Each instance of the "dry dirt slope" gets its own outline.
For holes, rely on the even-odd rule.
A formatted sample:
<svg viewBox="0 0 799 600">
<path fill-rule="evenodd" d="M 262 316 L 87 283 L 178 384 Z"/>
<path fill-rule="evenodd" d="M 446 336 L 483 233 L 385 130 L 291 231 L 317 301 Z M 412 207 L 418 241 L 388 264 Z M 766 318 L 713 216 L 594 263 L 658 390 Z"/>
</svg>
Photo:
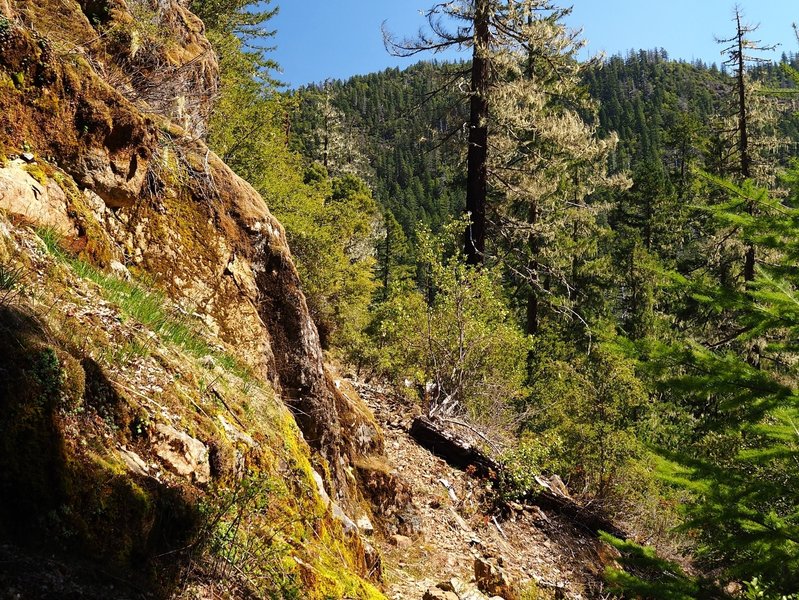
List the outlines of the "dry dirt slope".
<svg viewBox="0 0 799 600">
<path fill-rule="evenodd" d="M 345 391 L 349 385 L 358 391 L 374 412 L 383 430 L 387 455 L 401 477 L 410 487 L 419 512 L 416 536 L 378 535 L 378 545 L 382 552 L 387 597 L 397 600 L 420 600 L 430 588 L 454 589 L 462 600 L 482 598 L 475 582 L 475 560 L 502 566 L 513 591 L 508 597 L 590 599 L 610 598 L 600 576 L 608 560 L 612 560 L 610 550 L 589 531 L 556 514 L 548 514 L 536 506 L 508 508 L 498 513 L 490 505 L 491 491 L 485 483 L 451 466 L 416 443 L 408 433 L 415 411 L 389 391 L 350 381 L 341 384 Z"/>
</svg>

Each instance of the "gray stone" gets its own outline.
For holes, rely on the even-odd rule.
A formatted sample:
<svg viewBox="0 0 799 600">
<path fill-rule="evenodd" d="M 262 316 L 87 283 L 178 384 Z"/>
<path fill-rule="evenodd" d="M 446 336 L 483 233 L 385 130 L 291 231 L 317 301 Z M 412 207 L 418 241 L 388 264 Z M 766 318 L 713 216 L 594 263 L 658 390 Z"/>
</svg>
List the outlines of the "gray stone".
<svg viewBox="0 0 799 600">
<path fill-rule="evenodd" d="M 374 527 L 369 517 L 365 514 L 361 514 L 356 520 L 356 524 L 359 530 L 367 535 L 372 535 L 374 532 Z"/>
<path fill-rule="evenodd" d="M 355 534 L 359 531 L 357 525 L 348 517 L 337 503 L 333 502 L 332 505 L 332 516 L 341 523 L 346 534 Z"/>
<path fill-rule="evenodd" d="M 145 461 L 140 456 L 134 452 L 126 449 L 124 447 L 119 450 L 120 456 L 130 471 L 137 475 L 144 476 L 149 476 L 149 468 Z"/>
<path fill-rule="evenodd" d="M 217 418 L 222 426 L 226 434 L 231 441 L 235 443 L 240 443 L 245 445 L 250 448 L 254 448 L 258 445 L 253 438 L 248 434 L 239 430 L 227 421 L 223 415 L 218 415 Z M 214 359 L 210 355 L 208 358 Z"/>
<path fill-rule="evenodd" d="M 324 482 L 322 477 L 316 470 L 312 470 L 312 475 L 316 484 L 318 492 L 325 506 L 330 507 L 333 517 L 341 523 L 346 534 L 354 534 L 358 532 L 358 526 L 344 512 L 339 505 L 332 501 L 324 486 Z"/>
<path fill-rule="evenodd" d="M 112 261 L 109 266 L 113 274 L 123 280 L 127 281 L 131 280 L 131 275 L 127 267 L 118 261 Z"/>
</svg>

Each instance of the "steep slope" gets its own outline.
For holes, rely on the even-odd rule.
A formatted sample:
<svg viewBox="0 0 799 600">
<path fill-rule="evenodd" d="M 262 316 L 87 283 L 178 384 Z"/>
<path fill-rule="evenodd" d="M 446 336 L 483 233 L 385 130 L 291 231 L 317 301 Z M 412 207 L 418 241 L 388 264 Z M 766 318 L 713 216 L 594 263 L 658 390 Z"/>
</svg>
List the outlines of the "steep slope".
<svg viewBox="0 0 799 600">
<path fill-rule="evenodd" d="M 379 576 L 378 560 L 352 521 L 368 522 L 369 505 L 363 500 L 351 464 L 366 457 L 380 465 L 383 441 L 367 409 L 332 386 L 282 228 L 255 191 L 210 152 L 196 134 L 203 133 L 217 76 L 216 63 L 201 24 L 179 1 L 1 0 L 0 5 L 0 234 L 0 430 L 3 434 L 0 480 L 1 583 L 29 597 L 44 597 L 60 588 L 81 597 L 105 597 L 103 579 L 136 595 L 203 595 L 222 588 L 233 597 L 270 594 L 318 597 L 376 597 L 379 593 L 362 578 Z M 36 567 L 39 553 L 54 557 L 65 574 L 59 584 L 43 574 L 54 565 Z"/>
<path fill-rule="evenodd" d="M 386 445 L 399 474 L 409 485 L 409 489 L 420 508 L 418 519 L 421 538 L 415 541 L 395 536 L 380 544 L 384 559 L 386 595 L 395 600 L 416 600 L 422 598 L 447 598 L 445 591 L 451 591 L 461 600 L 484 600 L 495 595 L 506 599 L 585 598 L 605 598 L 609 595 L 602 574 L 606 566 L 612 565 L 617 555 L 585 526 L 543 504 L 544 510 L 535 502 L 526 505 L 499 502 L 491 485 L 449 464 L 416 443 L 410 434 L 411 424 L 418 410 L 391 392 L 357 381 L 349 384 L 359 390 L 384 430 Z"/>
</svg>

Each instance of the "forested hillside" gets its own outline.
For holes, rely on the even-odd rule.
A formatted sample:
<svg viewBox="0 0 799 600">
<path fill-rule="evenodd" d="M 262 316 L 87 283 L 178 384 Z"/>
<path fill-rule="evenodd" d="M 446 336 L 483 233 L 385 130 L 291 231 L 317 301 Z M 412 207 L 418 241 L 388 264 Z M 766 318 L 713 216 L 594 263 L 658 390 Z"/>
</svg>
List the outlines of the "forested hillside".
<svg viewBox="0 0 799 600">
<path fill-rule="evenodd" d="M 324 136 L 336 139 L 327 151 L 333 169 L 353 171 L 368 180 L 379 203 L 391 211 L 409 235 L 420 221 L 437 229 L 445 220 L 463 209 L 456 189 L 464 183 L 458 167 L 463 146 L 452 140 L 462 134 L 468 115 L 457 93 L 466 83 L 467 65 L 432 62 L 421 62 L 402 71 L 396 68 L 343 81 L 331 80 L 298 91 L 299 107 L 293 117 L 296 148 L 313 161 L 324 162 Z M 725 110 L 731 77 L 717 66 L 669 59 L 665 50 L 643 50 L 611 57 L 586 69 L 582 82 L 586 91 L 598 104 L 597 125 L 601 133 L 617 132 L 620 142 L 611 159 L 610 170 L 633 172 L 642 163 L 662 163 L 664 171 L 681 170 L 684 158 L 698 158 L 711 163 L 713 142 L 718 147 L 722 126 L 717 120 Z M 785 65 L 797 68 L 799 61 L 794 53 L 783 54 L 781 64 L 759 66 L 754 77 L 778 89 L 795 85 L 782 69 Z M 799 137 L 797 118 L 787 110 L 778 121 L 782 132 L 793 144 Z"/>
<path fill-rule="evenodd" d="M 429 382 L 419 400 L 431 415 L 458 416 L 506 440 L 509 496 L 528 488 L 532 472 L 558 472 L 584 498 L 672 557 L 692 557 L 693 576 L 630 543 L 615 542 L 629 571 L 609 569 L 607 579 L 617 592 L 649 598 L 706 598 L 726 595 L 717 585 L 719 577 L 758 597 L 796 592 L 797 541 L 796 495 L 788 490 L 798 478 L 793 420 L 796 409 L 792 331 L 794 215 L 797 187 L 796 55 L 784 54 L 780 65 L 759 61 L 735 50 L 747 46 L 751 30 L 740 22 L 720 66 L 670 60 L 664 50 L 643 50 L 584 64 L 575 59 L 576 40 L 558 21 L 563 13 L 550 6 L 536 34 L 519 22 L 497 26 L 502 33 L 515 26 L 532 41 L 519 43 L 515 70 L 499 49 L 493 78 L 480 93 L 488 97 L 486 241 L 476 270 L 461 263 L 461 241 L 465 204 L 475 94 L 472 64 L 426 62 L 342 81 L 328 81 L 291 92 L 292 147 L 331 174 L 355 174 L 369 184 L 383 215 L 375 233 L 376 289 L 363 339 L 343 353 L 369 376 Z M 434 42 L 425 38 L 398 41 L 389 35 L 386 43 L 400 54 Z"/>
</svg>

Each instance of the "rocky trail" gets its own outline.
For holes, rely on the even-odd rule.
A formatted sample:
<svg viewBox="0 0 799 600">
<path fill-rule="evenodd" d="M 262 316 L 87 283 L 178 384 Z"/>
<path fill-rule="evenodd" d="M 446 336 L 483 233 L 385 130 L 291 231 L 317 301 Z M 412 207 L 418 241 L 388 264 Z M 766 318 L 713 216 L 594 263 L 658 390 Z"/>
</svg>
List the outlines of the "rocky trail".
<svg viewBox="0 0 799 600">
<path fill-rule="evenodd" d="M 411 488 L 419 516 L 418 535 L 414 538 L 398 535 L 377 536 L 376 543 L 382 553 L 386 595 L 393 600 L 478 600 L 490 597 L 511 598 L 560 598 L 569 599 L 610 598 L 600 577 L 605 565 L 612 560 L 612 552 L 589 531 L 564 517 L 536 506 L 506 505 L 503 511 L 492 508 L 490 484 L 472 477 L 465 471 L 457 469 L 419 445 L 408 433 L 418 411 L 388 391 L 349 381 L 373 411 L 384 433 L 386 453 L 399 475 Z"/>
</svg>

